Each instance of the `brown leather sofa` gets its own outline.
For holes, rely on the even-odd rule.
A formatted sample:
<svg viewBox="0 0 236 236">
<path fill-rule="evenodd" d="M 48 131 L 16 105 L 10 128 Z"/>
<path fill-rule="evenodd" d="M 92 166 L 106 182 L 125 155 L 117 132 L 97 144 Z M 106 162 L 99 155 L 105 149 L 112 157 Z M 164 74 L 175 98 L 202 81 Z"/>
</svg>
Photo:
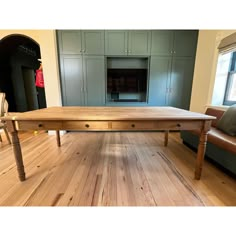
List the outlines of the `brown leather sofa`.
<svg viewBox="0 0 236 236">
<path fill-rule="evenodd" d="M 223 168 L 228 170 L 235 175 L 236 175 L 236 138 L 235 136 L 231 136 L 218 129 L 217 128 L 217 123 L 224 113 L 224 111 L 214 108 L 208 108 L 205 113 L 205 114 L 213 116 L 215 116 L 217 119 L 212 122 L 212 126 L 210 131 L 208 135 L 208 141 L 206 151 L 206 156 L 208 157 L 215 162 L 223 167 Z M 199 135 L 199 131 L 181 131 L 181 139 L 182 137 L 184 143 L 194 148 L 197 148 L 198 144 Z"/>
</svg>

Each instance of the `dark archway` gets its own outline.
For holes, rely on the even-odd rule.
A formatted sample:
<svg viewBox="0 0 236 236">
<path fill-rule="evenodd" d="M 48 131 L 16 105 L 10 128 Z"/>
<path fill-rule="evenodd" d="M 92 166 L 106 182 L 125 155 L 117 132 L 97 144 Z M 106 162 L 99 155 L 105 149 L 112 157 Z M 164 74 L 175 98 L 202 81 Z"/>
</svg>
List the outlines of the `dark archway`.
<svg viewBox="0 0 236 236">
<path fill-rule="evenodd" d="M 5 92 L 9 105 L 9 111 L 14 112 L 22 112 L 36 109 L 46 107 L 45 94 L 44 87 L 43 89 L 39 89 L 35 87 L 35 71 L 40 67 L 40 62 L 38 61 L 41 57 L 39 44 L 34 40 L 26 35 L 16 34 L 12 34 L 5 37 L 0 40 L 0 91 Z"/>
</svg>

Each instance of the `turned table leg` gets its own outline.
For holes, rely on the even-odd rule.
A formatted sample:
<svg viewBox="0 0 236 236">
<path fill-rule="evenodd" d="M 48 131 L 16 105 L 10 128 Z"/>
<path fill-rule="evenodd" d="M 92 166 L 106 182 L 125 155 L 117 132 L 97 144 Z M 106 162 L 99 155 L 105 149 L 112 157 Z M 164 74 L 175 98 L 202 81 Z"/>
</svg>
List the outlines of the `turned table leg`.
<svg viewBox="0 0 236 236">
<path fill-rule="evenodd" d="M 56 130 L 57 146 L 60 147 L 61 146 L 60 135 L 60 131 L 58 130 Z"/>
<path fill-rule="evenodd" d="M 168 142 L 169 130 L 166 130 L 165 133 L 164 146 L 167 146 L 168 144 Z"/>
<path fill-rule="evenodd" d="M 25 179 L 25 174 L 23 162 L 21 148 L 18 136 L 18 133 L 16 129 L 15 130 L 11 132 L 12 138 L 12 142 L 14 154 L 17 167 L 18 174 L 20 181 L 24 181 Z"/>
<path fill-rule="evenodd" d="M 205 153 L 207 142 L 207 135 L 210 128 L 209 128 L 211 124 L 211 121 L 205 121 L 202 129 L 201 132 L 199 139 L 198 151 L 197 152 L 197 157 L 195 171 L 195 179 L 199 180 L 201 177 L 202 168 L 204 160 Z"/>
</svg>

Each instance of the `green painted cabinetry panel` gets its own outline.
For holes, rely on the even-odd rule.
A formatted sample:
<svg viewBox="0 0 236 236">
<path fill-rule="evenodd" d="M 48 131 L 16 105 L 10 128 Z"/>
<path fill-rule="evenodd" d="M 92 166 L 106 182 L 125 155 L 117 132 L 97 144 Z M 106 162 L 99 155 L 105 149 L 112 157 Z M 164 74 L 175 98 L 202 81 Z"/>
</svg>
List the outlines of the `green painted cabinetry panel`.
<svg viewBox="0 0 236 236">
<path fill-rule="evenodd" d="M 84 31 L 78 30 L 59 30 L 58 32 L 59 48 L 60 54 L 72 54 L 97 55 L 104 55 L 104 30 L 82 30 Z"/>
<path fill-rule="evenodd" d="M 184 109 L 189 109 L 191 94 L 192 85 L 193 73 L 194 63 L 194 59 L 189 58 L 185 57 L 174 57 L 172 63 L 172 67 L 170 85 L 170 91 L 169 96 L 168 105 Z"/>
<path fill-rule="evenodd" d="M 167 93 L 169 85 L 171 69 L 171 57 L 152 56 L 151 58 L 150 67 L 150 72 L 149 91 L 149 95 L 148 104 L 151 106 L 166 106 L 168 97 L 167 98 L 168 93 Z"/>
<path fill-rule="evenodd" d="M 151 54 L 152 55 L 156 55 L 165 56 L 169 55 L 176 56 L 180 56 L 193 57 L 195 56 L 197 41 L 198 32 L 195 30 L 153 30 L 152 33 Z"/>
<path fill-rule="evenodd" d="M 80 106 L 84 104 L 83 83 L 82 59 L 82 56 L 76 55 L 61 55 L 60 58 L 61 79 L 61 83 L 63 98 L 63 105 L 68 106 Z"/>
<path fill-rule="evenodd" d="M 61 55 L 60 58 L 61 80 L 63 100 L 63 105 L 68 106 L 101 106 L 105 104 L 105 70 L 104 66 L 105 62 L 104 56 L 92 56 L 70 55 Z"/>
<path fill-rule="evenodd" d="M 177 30 L 179 31 L 175 31 L 174 36 L 174 49 L 173 47 L 174 56 L 180 56 L 193 57 L 195 56 L 197 41 L 198 32 L 194 30 Z"/>
<path fill-rule="evenodd" d="M 88 55 L 104 55 L 104 31 L 102 30 L 86 30 L 82 31 L 82 46 L 83 54 Z"/>
<path fill-rule="evenodd" d="M 81 31 L 75 30 L 62 30 L 57 32 L 58 34 L 59 48 L 59 52 L 62 54 L 81 54 L 82 52 L 82 38 Z"/>
<path fill-rule="evenodd" d="M 105 54 L 108 55 L 127 55 L 128 49 L 128 31 L 122 30 L 106 30 L 105 33 Z"/>
<path fill-rule="evenodd" d="M 61 83 L 63 99 L 63 105 L 70 106 L 101 106 L 105 105 L 105 81 L 107 68 L 118 65 L 126 68 L 137 67 L 142 57 L 149 58 L 146 65 L 148 70 L 148 105 L 153 106 L 173 106 L 181 108 L 188 109 L 190 102 L 194 63 L 196 50 L 198 32 L 193 30 L 104 30 L 57 30 L 60 65 Z M 104 54 L 113 59 L 106 64 Z M 137 103 L 120 103 L 120 105 L 137 105 Z M 131 65 L 126 62 L 127 58 L 133 58 Z M 146 102 L 141 105 L 147 104 Z"/>
<path fill-rule="evenodd" d="M 105 55 L 111 55 L 115 56 L 124 55 L 132 55 L 137 56 L 150 55 L 150 53 L 151 31 L 145 30 L 109 30 L 105 31 Z"/>
<path fill-rule="evenodd" d="M 104 56 L 84 56 L 83 59 L 83 66 L 85 90 L 85 105 L 92 106 L 101 106 L 105 105 L 105 60 Z"/>
<path fill-rule="evenodd" d="M 128 40 L 128 55 L 150 55 L 151 37 L 151 31 L 147 30 L 131 30 L 129 31 Z"/>
<path fill-rule="evenodd" d="M 173 49 L 174 32 L 170 30 L 153 30 L 152 32 L 151 55 L 155 55 L 166 56 L 172 55 Z"/>
</svg>

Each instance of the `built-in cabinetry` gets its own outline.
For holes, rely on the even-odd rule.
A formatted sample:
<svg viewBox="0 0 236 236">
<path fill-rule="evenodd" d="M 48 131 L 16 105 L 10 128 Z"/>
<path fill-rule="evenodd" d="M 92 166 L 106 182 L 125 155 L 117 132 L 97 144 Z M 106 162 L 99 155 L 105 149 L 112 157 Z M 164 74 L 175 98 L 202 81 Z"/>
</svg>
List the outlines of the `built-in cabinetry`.
<svg viewBox="0 0 236 236">
<path fill-rule="evenodd" d="M 192 84 L 194 65 L 196 48 L 197 38 L 197 31 L 152 31 L 152 44 L 151 49 L 150 70 L 149 95 L 148 104 L 156 106 L 172 106 L 185 109 L 189 109 L 189 105 L 190 101 Z"/>
<path fill-rule="evenodd" d="M 147 30 L 108 30 L 106 31 L 105 32 L 105 55 L 111 55 L 115 56 L 122 55 L 122 56 L 129 55 L 136 55 L 134 56 L 141 55 L 139 56 L 146 55 L 150 55 L 151 39 L 151 31 Z"/>
<path fill-rule="evenodd" d="M 104 47 L 104 31 L 95 31 L 90 30 L 86 31 L 58 31 L 58 37 L 60 65 L 61 84 L 63 99 L 63 105 L 68 106 L 100 106 L 105 105 L 105 70 Z"/>
<path fill-rule="evenodd" d="M 58 42 L 59 50 L 60 54 L 74 54 L 95 55 L 104 55 L 104 31 L 102 30 L 66 30 L 62 31 L 58 31 Z"/>
<path fill-rule="evenodd" d="M 195 56 L 198 32 L 193 30 L 86 30 L 59 30 L 57 33 L 60 67 L 61 83 L 63 98 L 63 105 L 89 105 L 99 106 L 117 104 L 117 101 L 129 101 L 129 105 L 167 106 L 173 106 L 186 109 L 189 108 L 193 75 Z M 121 74 L 126 71 L 131 74 L 126 82 L 126 76 Z M 146 73 L 146 85 L 142 84 L 144 80 L 142 79 Z M 124 102 L 117 105 L 128 105 Z M 142 65 L 139 69 L 135 67 Z"/>
<path fill-rule="evenodd" d="M 193 30 L 175 30 L 177 31 L 169 30 L 154 30 L 152 31 L 151 50 L 151 55 L 168 56 L 178 56 L 193 57 L 195 56 L 197 37 L 198 32 Z"/>
</svg>

